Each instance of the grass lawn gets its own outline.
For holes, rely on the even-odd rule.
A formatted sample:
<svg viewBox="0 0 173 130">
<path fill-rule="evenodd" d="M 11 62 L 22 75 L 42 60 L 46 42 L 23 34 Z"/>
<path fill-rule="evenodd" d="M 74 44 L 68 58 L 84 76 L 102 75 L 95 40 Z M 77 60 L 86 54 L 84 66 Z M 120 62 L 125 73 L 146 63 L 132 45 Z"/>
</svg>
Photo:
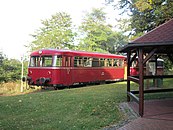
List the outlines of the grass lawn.
<svg viewBox="0 0 173 130">
<path fill-rule="evenodd" d="M 99 129 L 113 123 L 117 123 L 124 118 L 123 114 L 119 110 L 118 106 L 120 102 L 126 102 L 126 83 L 117 83 L 115 84 L 110 84 L 94 86 L 84 87 L 83 88 L 67 89 L 56 91 L 48 91 L 15 96 L 3 97 L 5 96 L 0 97 L 0 129 L 61 129 L 59 130 L 68 129 Z"/>
<path fill-rule="evenodd" d="M 47 91 L 22 95 L 10 96 L 0 96 L 0 129 L 38 129 L 36 130 L 43 129 L 57 129 L 61 130 L 72 129 L 76 130 L 87 129 L 89 130 L 94 129 L 100 129 L 109 125 L 118 123 L 118 122 L 123 120 L 127 118 L 123 113 L 123 112 L 119 110 L 119 104 L 126 101 L 126 82 L 119 82 L 121 83 L 108 84 L 79 88 L 59 90 L 57 91 Z M 169 95 L 173 97 L 173 93 Z M 160 97 L 159 95 L 154 98 Z"/>
</svg>

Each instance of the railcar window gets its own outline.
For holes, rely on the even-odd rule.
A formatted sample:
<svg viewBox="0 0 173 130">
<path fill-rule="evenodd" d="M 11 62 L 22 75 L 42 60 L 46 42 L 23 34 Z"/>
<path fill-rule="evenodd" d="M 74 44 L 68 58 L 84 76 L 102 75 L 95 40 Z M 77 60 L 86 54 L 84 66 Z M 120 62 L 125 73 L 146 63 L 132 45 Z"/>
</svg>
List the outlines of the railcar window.
<svg viewBox="0 0 173 130">
<path fill-rule="evenodd" d="M 77 57 L 75 57 L 74 60 L 74 67 L 77 67 Z"/>
<path fill-rule="evenodd" d="M 122 67 L 123 65 L 123 60 L 121 59 L 113 59 L 112 64 L 112 66 L 117 67 Z"/>
<path fill-rule="evenodd" d="M 44 67 L 52 67 L 52 56 L 43 56 L 42 55 L 41 59 L 40 63 L 41 61 L 40 65 L 42 65 Z"/>
<path fill-rule="evenodd" d="M 74 60 L 74 67 L 83 67 L 84 66 L 83 63 L 83 57 L 75 57 Z"/>
<path fill-rule="evenodd" d="M 50 67 L 54 66 L 54 67 L 58 66 L 62 66 L 62 56 L 53 56 L 55 57 L 49 56 L 40 56 L 42 57 L 38 56 L 33 56 L 30 58 L 30 62 L 29 66 L 32 67 Z"/>
<path fill-rule="evenodd" d="M 54 56 L 53 61 L 53 67 L 58 67 L 62 66 L 62 56 Z"/>
<path fill-rule="evenodd" d="M 112 67 L 114 65 L 112 63 L 113 59 L 108 59 L 108 61 L 109 65 L 108 63 L 109 67 Z"/>
<path fill-rule="evenodd" d="M 109 59 L 105 59 L 105 67 L 109 67 Z"/>
<path fill-rule="evenodd" d="M 99 59 L 97 58 L 93 58 L 92 63 L 92 67 L 99 67 Z"/>
<path fill-rule="evenodd" d="M 92 67 L 92 58 L 86 57 L 75 57 L 74 60 L 74 67 Z"/>
<path fill-rule="evenodd" d="M 88 57 L 84 57 L 83 59 L 84 65 L 84 67 L 87 67 Z"/>
<path fill-rule="evenodd" d="M 65 56 L 65 65 L 66 67 L 70 67 L 72 62 L 71 61 L 71 57 L 67 56 L 66 58 Z"/>
<path fill-rule="evenodd" d="M 118 66 L 117 61 L 118 63 L 118 59 L 114 59 L 113 62 L 113 66 L 116 67 Z"/>
<path fill-rule="evenodd" d="M 100 61 L 100 67 L 104 67 L 104 65 L 105 59 L 102 58 L 98 61 Z"/>
<path fill-rule="evenodd" d="M 81 57 L 79 57 L 78 61 L 77 64 L 78 62 L 78 67 L 83 67 L 83 58 Z"/>
<path fill-rule="evenodd" d="M 123 67 L 123 60 L 119 59 L 117 61 L 117 66 L 119 67 Z"/>
<path fill-rule="evenodd" d="M 56 66 L 62 66 L 62 57 L 57 57 L 56 64 Z"/>
<path fill-rule="evenodd" d="M 74 67 L 122 67 L 123 65 L 123 60 L 121 59 L 111 59 L 111 58 L 109 59 L 99 58 L 83 57 L 75 57 L 74 60 Z"/>
<path fill-rule="evenodd" d="M 84 57 L 83 61 L 84 63 L 84 67 L 92 67 L 92 58 L 88 57 Z"/>
<path fill-rule="evenodd" d="M 163 67 L 163 61 L 157 61 L 157 66 L 162 67 Z"/>
<path fill-rule="evenodd" d="M 138 64 L 137 60 L 134 60 L 132 63 L 132 67 L 137 67 L 137 63 Z"/>
<path fill-rule="evenodd" d="M 32 67 L 39 67 L 40 65 L 40 57 L 38 56 L 33 56 L 30 58 L 30 62 L 29 66 Z"/>
</svg>

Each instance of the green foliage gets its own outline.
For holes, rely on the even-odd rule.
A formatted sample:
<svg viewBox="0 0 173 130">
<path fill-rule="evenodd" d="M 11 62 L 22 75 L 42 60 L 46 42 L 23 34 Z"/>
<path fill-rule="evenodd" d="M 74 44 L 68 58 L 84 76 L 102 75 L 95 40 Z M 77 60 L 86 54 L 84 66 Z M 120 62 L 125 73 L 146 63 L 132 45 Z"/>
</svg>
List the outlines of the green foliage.
<svg viewBox="0 0 173 130">
<path fill-rule="evenodd" d="M 3 60 L 4 58 L 2 52 L 0 50 L 0 66 L 2 66 Z"/>
<path fill-rule="evenodd" d="M 130 18 L 130 24 L 129 24 L 131 27 L 131 34 L 136 37 L 139 36 L 143 35 L 142 34 L 151 30 L 162 24 L 172 18 L 173 18 L 173 1 L 171 0 L 119 0 L 119 5 L 118 3 L 119 9 L 121 9 L 123 13 L 125 13 L 129 14 Z M 113 3 L 115 1 L 113 0 L 105 0 L 109 2 L 109 3 Z"/>
<path fill-rule="evenodd" d="M 17 61 L 13 59 L 9 60 L 8 59 L 4 59 L 3 62 L 2 66 L 0 68 L 1 72 L 0 70 L 0 79 L 1 83 L 3 80 L 4 82 L 13 81 L 19 79 L 20 79 L 20 73 L 21 75 L 20 70 L 20 62 Z"/>
<path fill-rule="evenodd" d="M 134 33 L 133 35 L 140 35 L 137 33 L 144 33 L 147 31 L 149 31 L 160 25 L 166 21 L 172 18 L 173 18 L 173 1 L 171 0 L 120 0 L 120 5 L 119 5 L 121 9 L 127 10 L 131 12 L 131 26 Z"/>
<path fill-rule="evenodd" d="M 118 47 L 124 44 L 126 40 L 125 36 L 120 32 L 117 32 L 113 31 L 113 27 L 112 26 L 107 24 L 106 21 L 106 14 L 104 13 L 102 8 L 100 9 L 96 9 L 94 8 L 91 13 L 87 13 L 83 20 L 82 24 L 79 28 L 80 31 L 83 36 L 80 40 L 80 43 L 78 49 L 82 50 L 93 51 L 102 52 L 106 52 L 115 53 L 117 48 Z"/>
<path fill-rule="evenodd" d="M 164 60 L 164 73 L 167 74 L 171 73 L 172 70 L 171 69 L 173 68 L 173 64 L 168 57 L 162 56 L 163 57 L 159 57 Z"/>
<path fill-rule="evenodd" d="M 13 59 L 9 59 L 5 56 L 2 54 L 0 59 L 2 59 L 0 66 L 0 83 L 3 82 L 15 81 L 20 79 L 21 77 L 21 62 L 19 60 Z M 27 69 L 26 65 L 27 67 L 27 63 L 28 62 L 24 61 L 25 71 L 24 69 L 24 74 L 26 74 Z"/>
<path fill-rule="evenodd" d="M 46 48 L 66 48 L 66 47 L 73 50 L 84 50 L 89 51 L 106 52 L 115 53 L 118 46 L 120 46 L 125 43 L 126 43 L 126 37 L 122 34 L 124 33 L 114 31 L 112 26 L 107 24 L 106 21 L 106 14 L 104 13 L 102 8 L 100 9 L 93 9 L 91 13 L 86 13 L 86 14 L 80 27 L 79 28 L 79 32 L 74 32 L 74 30 L 76 30 L 72 24 L 72 21 L 70 17 L 71 16 L 64 12 L 60 13 L 62 12 L 57 13 L 50 18 L 42 21 L 42 27 L 37 30 L 32 36 L 34 39 L 32 43 L 29 46 L 31 51 Z"/>
<path fill-rule="evenodd" d="M 120 29 L 122 33 L 126 33 L 132 30 L 131 26 L 130 25 L 131 23 L 129 19 L 127 18 L 121 18 L 116 21 L 118 22 L 116 26 Z"/>
<path fill-rule="evenodd" d="M 173 18 L 173 1 L 171 0 L 120 0 L 119 3 L 119 8 L 123 10 L 123 14 L 125 12 L 129 14 L 130 18 L 129 20 L 121 20 L 119 21 L 121 30 L 124 30 L 124 32 L 129 32 L 130 36 L 129 39 L 132 40 L 133 40 L 141 36 L 145 33 L 152 30 L 153 29 L 169 20 L 169 19 Z M 164 57 L 165 69 L 166 71 L 173 67 L 172 66 L 168 60 L 169 59 Z M 111 0 L 107 0 L 105 1 L 113 2 L 115 2 Z"/>
<path fill-rule="evenodd" d="M 45 48 L 64 48 L 66 47 L 70 49 L 74 46 L 73 45 L 74 36 L 77 34 L 73 32 L 73 30 L 72 21 L 70 15 L 64 12 L 60 12 L 53 15 L 52 15 L 50 19 L 42 20 L 42 27 L 41 27 L 31 36 L 35 39 L 29 46 L 31 50 L 35 50 Z"/>
</svg>

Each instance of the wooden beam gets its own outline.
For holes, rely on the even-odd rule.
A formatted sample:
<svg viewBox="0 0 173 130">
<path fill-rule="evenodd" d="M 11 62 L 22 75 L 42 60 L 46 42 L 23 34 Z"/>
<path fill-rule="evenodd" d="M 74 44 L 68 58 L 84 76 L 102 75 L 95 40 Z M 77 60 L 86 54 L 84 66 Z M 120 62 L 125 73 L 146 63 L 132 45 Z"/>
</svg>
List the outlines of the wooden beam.
<svg viewBox="0 0 173 130">
<path fill-rule="evenodd" d="M 170 89 L 154 89 L 148 90 L 144 90 L 144 93 L 153 93 L 166 92 L 172 92 L 173 90 L 173 88 L 168 88 Z M 139 94 L 139 91 L 133 90 L 130 92 L 134 94 Z"/>
<path fill-rule="evenodd" d="M 143 79 L 144 74 L 144 70 L 143 66 L 144 68 L 143 61 L 143 49 L 141 48 L 140 47 L 138 51 L 139 53 L 139 58 L 138 56 L 139 66 L 139 115 L 142 117 L 144 113 L 144 77 Z"/>
<path fill-rule="evenodd" d="M 132 97 L 132 101 L 133 100 L 139 104 L 139 98 L 137 96 L 130 92 L 126 93 L 131 97 Z"/>
<path fill-rule="evenodd" d="M 135 53 L 135 55 L 131 58 L 130 62 L 130 66 L 131 66 L 133 61 L 136 59 L 137 55 L 137 53 Z"/>
<path fill-rule="evenodd" d="M 128 80 L 132 81 L 139 84 L 139 78 L 137 78 L 132 76 L 128 76 Z"/>
<path fill-rule="evenodd" d="M 128 52 L 127 55 L 127 77 L 130 76 L 130 62 L 131 56 L 131 52 Z M 127 79 L 127 93 L 129 92 L 130 92 L 130 80 Z M 127 102 L 130 102 L 130 96 L 127 94 L 127 98 Z"/>
<path fill-rule="evenodd" d="M 146 77 L 146 75 L 142 78 L 147 79 L 160 78 L 173 78 L 173 75 L 147 75 Z M 139 76 L 138 76 L 134 76 L 132 77 L 139 78 Z"/>
<path fill-rule="evenodd" d="M 139 91 L 135 90 L 131 90 L 131 93 L 135 94 L 139 94 Z"/>
<path fill-rule="evenodd" d="M 173 78 L 173 75 L 158 75 L 152 76 L 154 75 L 147 75 L 149 76 L 144 76 L 144 79 L 150 79 L 163 78 Z"/>
<path fill-rule="evenodd" d="M 154 54 L 157 50 L 157 48 L 154 48 L 146 57 L 143 62 L 144 65 Z"/>
</svg>

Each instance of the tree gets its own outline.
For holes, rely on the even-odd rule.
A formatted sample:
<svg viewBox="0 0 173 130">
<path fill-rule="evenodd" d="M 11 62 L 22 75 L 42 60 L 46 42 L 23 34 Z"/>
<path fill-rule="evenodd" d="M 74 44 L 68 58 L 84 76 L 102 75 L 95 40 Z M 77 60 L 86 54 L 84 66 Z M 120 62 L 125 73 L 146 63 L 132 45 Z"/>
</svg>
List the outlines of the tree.
<svg viewBox="0 0 173 130">
<path fill-rule="evenodd" d="M 34 40 L 29 46 L 31 50 L 35 50 L 43 48 L 63 48 L 67 47 L 68 48 L 72 48 L 73 46 L 73 42 L 75 34 L 76 35 L 73 31 L 72 18 L 71 20 L 71 16 L 64 12 L 60 12 L 53 15 L 52 15 L 50 19 L 42 20 L 41 25 L 42 23 L 42 27 L 41 27 L 35 32 L 36 33 L 31 35 L 34 39 Z"/>
<path fill-rule="evenodd" d="M 125 12 L 129 14 L 130 18 L 126 23 L 129 25 L 129 28 L 123 28 L 125 26 L 122 26 L 122 29 L 125 31 L 131 31 L 131 40 L 143 35 L 145 33 L 152 30 L 153 29 L 169 20 L 173 18 L 173 1 L 171 0 L 119 0 L 119 9 L 122 9 L 124 14 L 124 12 Z M 164 59 L 164 63 L 165 69 L 166 71 L 173 67 L 172 66 L 172 65 L 168 58 L 162 57 L 160 58 Z M 110 3 L 115 2 L 112 0 L 106 0 L 106 2 Z M 121 25 L 124 25 L 124 21 L 122 20 L 120 20 Z"/>
<path fill-rule="evenodd" d="M 141 36 L 142 34 L 151 30 L 162 24 L 172 18 L 173 18 L 173 1 L 171 0 L 120 0 L 119 3 L 119 8 L 124 10 L 124 12 L 128 12 L 129 15 L 130 13 L 130 22 L 132 35 L 137 36 Z M 111 2 L 113 1 L 111 0 L 107 0 Z"/>
<path fill-rule="evenodd" d="M 80 43 L 78 47 L 78 49 L 82 50 L 93 51 L 102 52 L 106 52 L 115 53 L 116 48 L 122 44 L 126 43 L 125 42 L 125 37 L 122 33 L 113 31 L 113 27 L 110 25 L 106 23 L 106 15 L 103 11 L 103 8 L 97 9 L 94 8 L 91 13 L 86 13 L 86 16 L 85 16 L 79 29 L 83 37 L 80 39 Z"/>
<path fill-rule="evenodd" d="M 131 10 L 133 10 L 132 13 L 133 13 L 131 25 L 135 32 L 137 34 L 141 32 L 147 32 L 152 30 L 158 26 L 162 24 L 166 21 L 172 18 L 173 8 L 172 10 L 173 5 L 173 1 L 169 1 L 167 2 L 164 0 L 140 0 L 136 2 L 133 5 Z"/>
<path fill-rule="evenodd" d="M 1 58 L 3 59 L 0 65 L 0 83 L 3 82 L 15 81 L 20 79 L 21 77 L 21 62 L 19 60 L 13 59 L 9 59 L 4 55 L 1 53 Z"/>
<path fill-rule="evenodd" d="M 3 61 L 3 57 L 4 59 L 2 51 L 0 49 L 0 66 L 1 68 Z"/>
</svg>

